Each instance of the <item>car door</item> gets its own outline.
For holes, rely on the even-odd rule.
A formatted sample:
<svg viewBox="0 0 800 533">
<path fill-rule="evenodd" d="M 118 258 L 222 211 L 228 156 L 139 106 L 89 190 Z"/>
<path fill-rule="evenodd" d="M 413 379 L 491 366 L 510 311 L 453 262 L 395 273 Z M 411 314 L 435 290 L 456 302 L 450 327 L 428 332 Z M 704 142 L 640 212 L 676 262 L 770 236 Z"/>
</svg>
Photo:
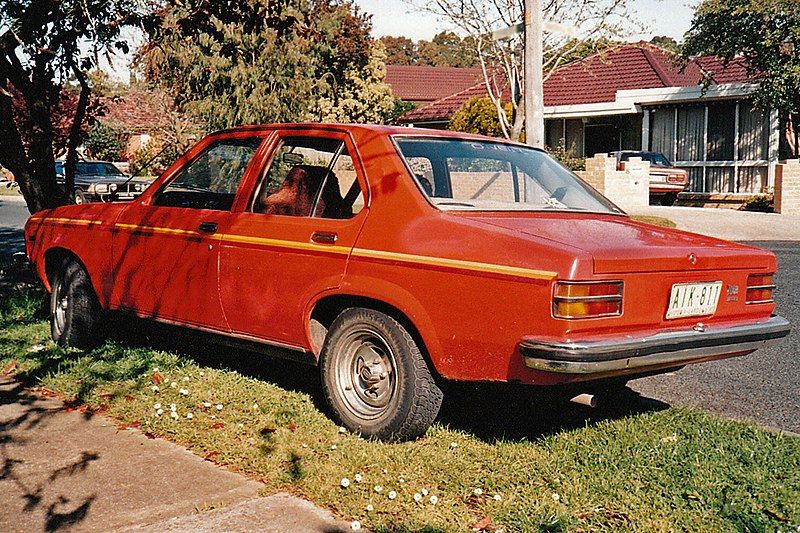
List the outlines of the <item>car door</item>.
<svg viewBox="0 0 800 533">
<path fill-rule="evenodd" d="M 345 271 L 348 257 L 367 214 L 365 199 L 366 181 L 353 143 L 346 133 L 328 130 L 280 130 L 250 200 L 234 218 L 222 237 L 220 257 L 220 294 L 224 311 L 233 332 L 293 347 L 307 348 L 303 315 L 307 305 L 316 295 L 339 286 Z"/>
<path fill-rule="evenodd" d="M 213 137 L 204 142 L 185 165 L 177 170 L 152 194 L 147 195 L 141 202 L 135 202 L 122 212 L 114 226 L 113 255 L 115 279 L 111 302 L 113 306 L 133 311 L 140 315 L 178 323 L 224 331 L 228 329 L 219 299 L 217 282 L 220 237 L 228 224 L 238 185 L 245 177 L 259 147 L 263 142 L 263 135 L 245 134 Z"/>
</svg>

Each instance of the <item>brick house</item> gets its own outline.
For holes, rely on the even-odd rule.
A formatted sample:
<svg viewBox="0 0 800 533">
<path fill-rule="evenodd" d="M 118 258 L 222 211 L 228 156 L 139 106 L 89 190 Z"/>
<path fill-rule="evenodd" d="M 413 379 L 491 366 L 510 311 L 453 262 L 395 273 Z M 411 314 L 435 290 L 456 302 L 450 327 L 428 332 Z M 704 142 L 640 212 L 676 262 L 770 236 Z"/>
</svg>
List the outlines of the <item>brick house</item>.
<svg viewBox="0 0 800 533">
<path fill-rule="evenodd" d="M 387 66 L 387 72 L 384 82 L 390 86 L 395 97 L 419 106 L 425 105 L 462 90 L 473 86 L 482 80 L 482 72 L 479 67 L 473 68 L 440 67 L 412 65 L 391 65 Z"/>
<path fill-rule="evenodd" d="M 544 83 L 546 144 L 551 147 L 563 146 L 579 157 L 620 150 L 648 150 L 661 152 L 677 166 L 687 170 L 690 177 L 690 190 L 699 193 L 727 193 L 747 195 L 770 190 L 774 187 L 775 165 L 779 158 L 793 157 L 796 152 L 789 135 L 780 135 L 787 130 L 779 113 L 775 110 L 764 112 L 752 105 L 750 96 L 754 88 L 741 61 L 733 61 L 727 65 L 715 57 L 699 57 L 682 64 L 675 54 L 651 44 L 641 42 L 618 45 L 555 70 Z M 404 114 L 398 121 L 409 125 L 444 128 L 454 112 L 472 98 L 487 96 L 485 85 L 482 82 Z"/>
</svg>

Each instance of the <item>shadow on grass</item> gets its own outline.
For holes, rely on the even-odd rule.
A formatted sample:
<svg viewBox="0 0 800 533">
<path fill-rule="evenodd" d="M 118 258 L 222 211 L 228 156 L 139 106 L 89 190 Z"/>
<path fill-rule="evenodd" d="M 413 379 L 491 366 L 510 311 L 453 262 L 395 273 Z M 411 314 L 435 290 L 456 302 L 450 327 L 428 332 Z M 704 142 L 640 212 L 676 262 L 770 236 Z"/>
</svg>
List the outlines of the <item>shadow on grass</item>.
<svg viewBox="0 0 800 533">
<path fill-rule="evenodd" d="M 580 428 L 606 420 L 666 409 L 669 405 L 640 395 L 628 388 L 618 384 L 592 389 L 598 395 L 598 406 L 594 409 L 570 403 L 567 399 L 578 392 L 587 392 L 589 388 L 572 390 L 526 387 L 512 384 L 440 382 L 446 396 L 438 419 L 440 423 L 452 429 L 467 432 L 487 442 L 506 440 L 533 440 L 563 431 Z M 329 414 L 321 389 L 318 368 L 274 356 L 281 350 L 269 348 L 256 352 L 221 345 L 206 335 L 185 329 L 118 315 L 114 321 L 113 338 L 122 344 L 175 352 L 203 366 L 233 370 L 246 376 L 272 383 L 286 390 L 308 394 L 320 410 Z"/>
</svg>

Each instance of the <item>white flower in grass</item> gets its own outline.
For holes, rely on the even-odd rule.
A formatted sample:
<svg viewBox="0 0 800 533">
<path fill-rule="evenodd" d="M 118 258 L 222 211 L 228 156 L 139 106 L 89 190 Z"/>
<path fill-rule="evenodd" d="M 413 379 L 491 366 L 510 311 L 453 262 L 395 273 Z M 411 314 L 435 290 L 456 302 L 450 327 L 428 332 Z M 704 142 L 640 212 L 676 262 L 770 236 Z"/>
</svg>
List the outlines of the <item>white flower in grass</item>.
<svg viewBox="0 0 800 533">
<path fill-rule="evenodd" d="M 413 496 L 414 501 L 417 502 L 421 502 L 423 498 L 423 496 L 419 493 L 415 493 Z"/>
<path fill-rule="evenodd" d="M 158 367 L 154 367 L 152 370 L 153 373 L 158 373 L 160 371 Z"/>
<path fill-rule="evenodd" d="M 350 485 L 350 480 L 346 477 L 345 477 L 341 479 L 340 484 L 342 488 L 348 488 Z"/>
<path fill-rule="evenodd" d="M 383 489 L 384 488 L 380 485 L 375 485 L 374 487 L 374 491 L 377 493 L 381 493 Z"/>
<path fill-rule="evenodd" d="M 369 512 L 375 511 L 374 510 L 374 506 L 372 504 L 368 504 L 366 507 L 366 511 Z"/>
<path fill-rule="evenodd" d="M 176 411 L 175 413 L 174 411 L 170 413 L 171 418 L 178 420 L 179 416 Z"/>
<path fill-rule="evenodd" d="M 397 495 L 396 491 L 393 490 L 388 493 L 388 497 L 390 500 L 394 500 L 397 496 Z"/>
<path fill-rule="evenodd" d="M 200 371 L 199 373 L 200 377 L 202 377 L 206 374 L 205 373 L 204 371 Z"/>
<path fill-rule="evenodd" d="M 308 444 L 304 443 L 302 443 L 301 446 L 303 448 L 308 448 Z"/>
<path fill-rule="evenodd" d="M 553 493 L 552 495 L 552 499 L 555 501 L 559 501 L 560 499 L 560 495 L 557 493 Z"/>
<path fill-rule="evenodd" d="M 191 380 L 190 379 L 188 376 L 185 376 L 183 379 L 183 381 L 187 382 Z"/>
<path fill-rule="evenodd" d="M 186 418 L 190 420 L 193 419 L 193 413 L 190 412 L 186 414 Z"/>
<path fill-rule="evenodd" d="M 220 411 L 223 409 L 223 405 L 221 404 L 217 404 L 216 407 L 217 410 Z"/>
<path fill-rule="evenodd" d="M 209 402 L 204 402 L 203 405 L 204 408 L 208 408 L 212 407 L 212 404 Z"/>
<path fill-rule="evenodd" d="M 171 403 L 173 404 L 170 404 L 170 411 L 175 412 L 177 408 L 177 407 L 175 403 Z"/>
<path fill-rule="evenodd" d="M 177 387 L 177 383 L 175 381 L 171 381 L 170 383 L 170 387 L 172 388 L 176 388 Z"/>
<path fill-rule="evenodd" d="M 496 501 L 500 501 L 502 500 L 502 496 L 501 495 L 496 493 L 496 494 L 493 495 L 493 499 Z"/>
<path fill-rule="evenodd" d="M 479 496 L 483 494 L 483 490 L 480 488 L 476 488 L 473 490 L 473 494 L 477 496 Z"/>
<path fill-rule="evenodd" d="M 157 403 L 155 404 L 154 405 L 154 409 L 159 410 L 157 409 L 161 409 L 161 403 Z"/>
<path fill-rule="evenodd" d="M 399 483 L 405 483 L 405 481 L 404 477 L 400 476 L 398 479 Z"/>
<path fill-rule="evenodd" d="M 336 444 L 332 444 L 334 445 L 331 445 L 330 449 L 332 450 L 336 450 L 337 449 L 337 445 Z"/>
<path fill-rule="evenodd" d="M 159 416 L 161 416 L 163 413 L 164 412 L 163 409 L 157 409 L 156 411 L 156 415 Z"/>
<path fill-rule="evenodd" d="M 455 441 L 454 441 L 450 443 L 450 448 L 456 448 L 458 445 L 459 444 Z"/>
<path fill-rule="evenodd" d="M 429 492 L 427 488 L 423 488 L 419 491 L 421 492 L 423 496 L 427 496 Z"/>
<path fill-rule="evenodd" d="M 159 391 L 159 387 L 157 385 L 153 385 L 152 384 L 151 389 L 153 392 L 157 392 Z"/>
<path fill-rule="evenodd" d="M 345 427 L 341 426 L 340 426 L 338 430 L 340 434 L 344 434 L 347 431 Z"/>
<path fill-rule="evenodd" d="M 254 410 L 258 410 L 259 408 L 258 404 L 256 403 L 255 402 L 252 406 L 253 411 Z"/>
<path fill-rule="evenodd" d="M 382 472 L 384 474 L 388 474 L 388 470 L 387 469 L 383 469 Z"/>
<path fill-rule="evenodd" d="M 179 391 L 180 394 L 186 396 L 190 393 L 189 392 L 188 389 L 184 388 L 181 388 Z"/>
<path fill-rule="evenodd" d="M 432 505 L 436 505 L 438 502 L 438 497 L 434 495 L 431 495 L 429 500 Z"/>
<path fill-rule="evenodd" d="M 357 531 L 361 529 L 361 523 L 357 520 L 356 520 L 351 523 L 351 529 Z"/>
<path fill-rule="evenodd" d="M 361 474 L 360 473 L 356 473 L 358 474 L 355 474 L 354 479 L 355 482 L 361 482 L 363 478 Z"/>
<path fill-rule="evenodd" d="M 237 427 L 242 428 L 244 427 L 244 424 L 243 423 L 239 423 L 238 422 Z"/>
</svg>

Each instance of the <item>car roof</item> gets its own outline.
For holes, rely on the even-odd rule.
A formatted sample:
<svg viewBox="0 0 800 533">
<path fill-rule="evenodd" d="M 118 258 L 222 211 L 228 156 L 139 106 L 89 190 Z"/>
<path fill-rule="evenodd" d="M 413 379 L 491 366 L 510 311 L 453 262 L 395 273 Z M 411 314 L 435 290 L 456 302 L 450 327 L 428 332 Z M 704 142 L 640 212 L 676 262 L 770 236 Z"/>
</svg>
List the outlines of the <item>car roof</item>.
<svg viewBox="0 0 800 533">
<path fill-rule="evenodd" d="M 529 146 L 521 143 L 483 135 L 428 128 L 371 124 L 333 123 L 274 123 L 268 124 L 236 127 L 217 131 L 211 134 L 212 135 L 242 132 L 257 132 L 270 131 L 276 129 L 299 129 L 310 128 L 317 129 L 344 130 L 356 133 L 364 133 L 368 132 L 377 133 L 389 136 L 394 135 L 415 136 L 433 136 L 457 139 L 499 142 Z"/>
</svg>

